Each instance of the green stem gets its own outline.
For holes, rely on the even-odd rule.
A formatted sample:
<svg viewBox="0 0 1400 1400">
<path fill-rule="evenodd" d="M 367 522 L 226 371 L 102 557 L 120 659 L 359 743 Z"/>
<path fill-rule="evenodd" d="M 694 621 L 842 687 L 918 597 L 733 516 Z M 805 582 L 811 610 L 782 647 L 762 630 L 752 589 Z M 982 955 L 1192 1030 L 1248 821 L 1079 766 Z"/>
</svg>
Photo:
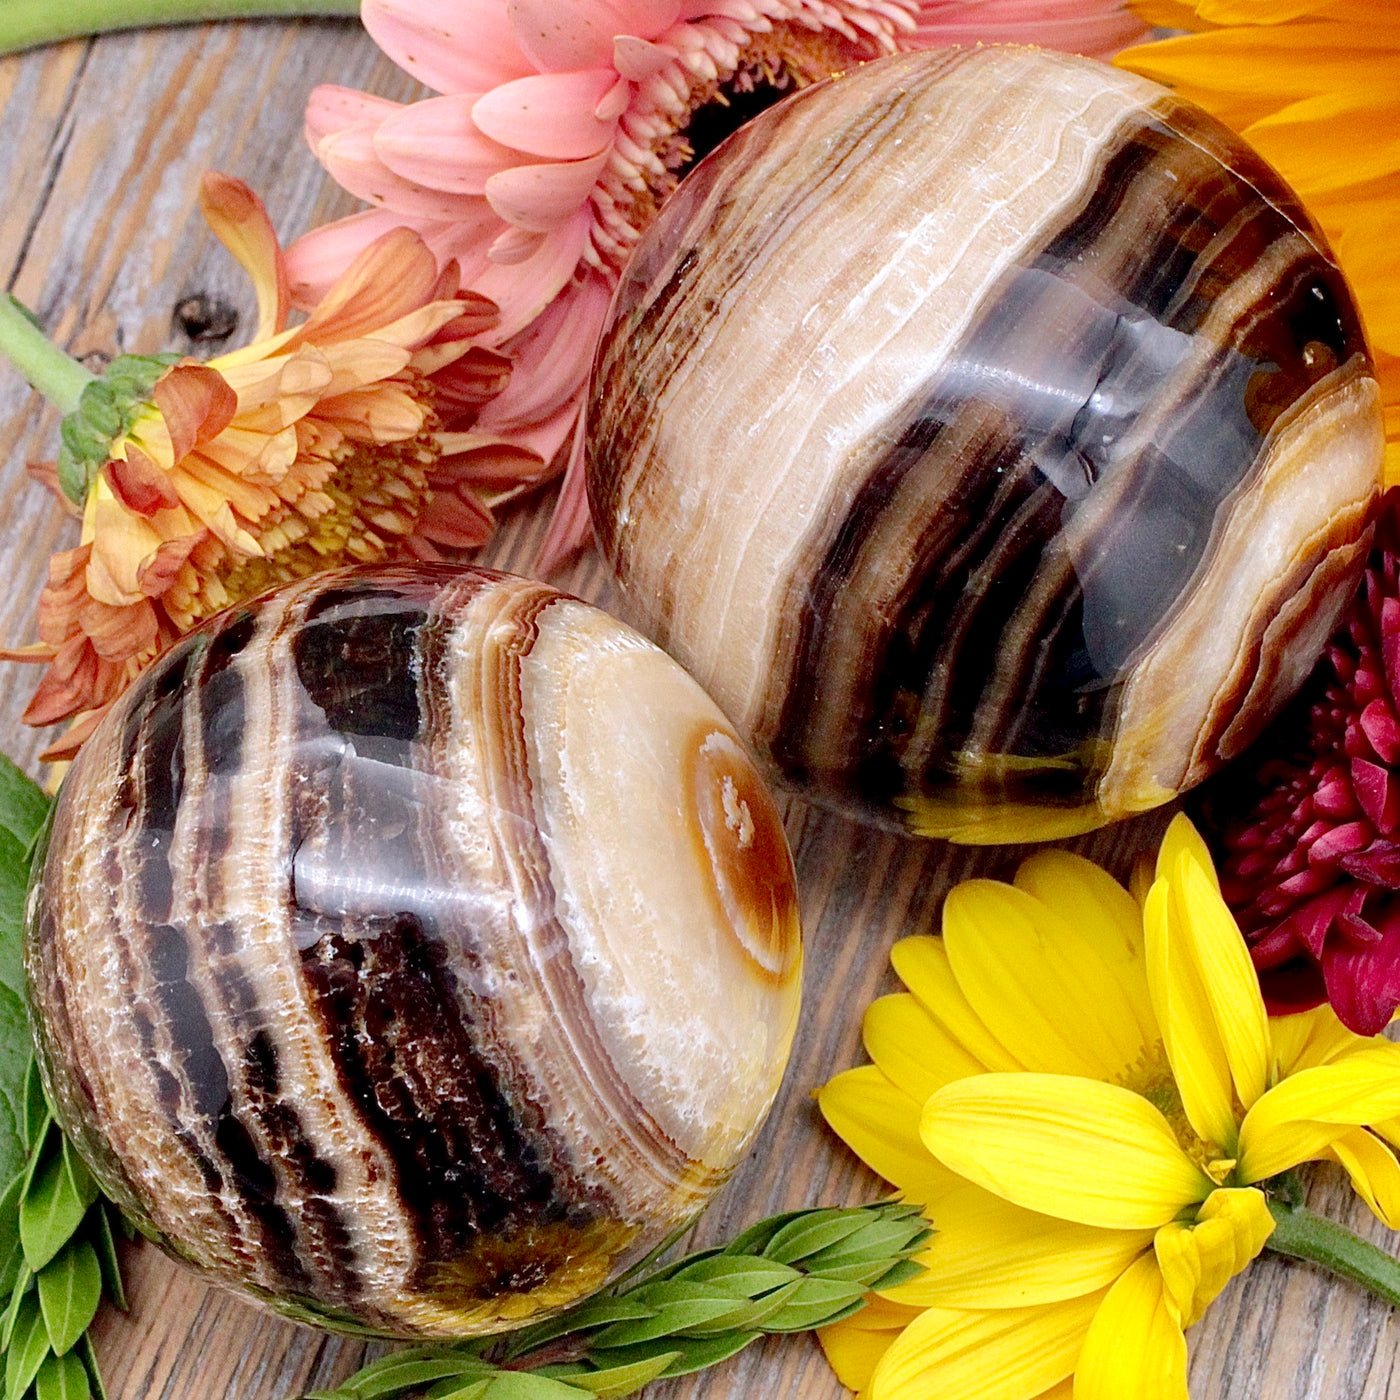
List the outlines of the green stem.
<svg viewBox="0 0 1400 1400">
<path fill-rule="evenodd" d="M 0 0 L 0 55 L 51 42 L 110 31 L 158 25 L 262 17 L 356 16 L 359 12 L 359 0 Z"/>
<path fill-rule="evenodd" d="M 1400 1261 L 1337 1223 L 1312 1213 L 1306 1207 L 1271 1198 L 1268 1203 L 1277 1225 L 1265 1246 L 1272 1251 L 1311 1262 L 1335 1274 L 1357 1283 L 1393 1306 L 1400 1306 Z"/>
<path fill-rule="evenodd" d="M 0 293 L 0 354 L 9 359 L 29 383 L 65 415 L 77 409 L 84 388 L 95 378 L 87 369 L 50 342 L 20 303 L 11 296 Z"/>
</svg>

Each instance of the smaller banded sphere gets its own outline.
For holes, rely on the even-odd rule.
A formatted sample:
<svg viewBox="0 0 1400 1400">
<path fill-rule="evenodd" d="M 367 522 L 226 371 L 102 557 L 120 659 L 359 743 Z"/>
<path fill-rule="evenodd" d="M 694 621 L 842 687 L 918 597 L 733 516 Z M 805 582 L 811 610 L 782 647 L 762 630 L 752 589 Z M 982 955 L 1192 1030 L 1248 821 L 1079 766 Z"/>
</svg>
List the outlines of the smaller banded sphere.
<svg viewBox="0 0 1400 1400">
<path fill-rule="evenodd" d="M 604 1286 L 686 1224 L 739 1161 L 776 1093 L 796 1023 L 802 963 L 792 866 L 779 818 L 732 728 L 695 682 L 657 648 L 601 611 L 543 585 L 482 570 L 400 566 L 325 574 L 225 612 L 159 660 L 116 705 L 84 747 L 63 785 L 31 893 L 26 958 L 41 1064 L 61 1121 L 107 1192 L 179 1258 L 299 1319 L 411 1338 L 488 1334 L 541 1318 Z"/>
<path fill-rule="evenodd" d="M 1383 440 L 1379 393 L 1355 308 L 1324 237 L 1277 175 L 1224 126 L 1156 84 L 1090 61 L 1033 50 L 988 47 L 891 56 L 790 98 L 749 123 L 690 173 L 634 251 L 602 338 L 589 413 L 587 488 L 600 542 L 621 583 L 628 617 L 691 671 L 775 770 L 809 797 L 886 825 L 970 842 L 1072 835 L 1164 802 L 1241 752 L 1304 680 L 1359 576 L 1379 488 Z"/>
</svg>

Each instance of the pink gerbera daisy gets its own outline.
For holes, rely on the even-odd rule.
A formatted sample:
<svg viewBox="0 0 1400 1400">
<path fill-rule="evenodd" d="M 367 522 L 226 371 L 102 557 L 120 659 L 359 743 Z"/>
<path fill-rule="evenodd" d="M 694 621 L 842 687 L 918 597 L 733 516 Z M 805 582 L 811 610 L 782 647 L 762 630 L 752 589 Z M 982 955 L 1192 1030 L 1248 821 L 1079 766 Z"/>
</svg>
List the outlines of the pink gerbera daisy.
<svg viewBox="0 0 1400 1400">
<path fill-rule="evenodd" d="M 415 229 L 440 260 L 459 263 L 465 284 L 500 305 L 501 322 L 492 342 L 515 361 L 509 387 L 477 415 L 473 440 L 480 471 L 488 476 L 526 454 L 549 464 L 574 434 L 574 452 L 542 562 L 547 567 L 587 537 L 588 518 L 581 480 L 579 419 L 591 356 L 617 276 L 644 228 L 693 160 L 783 93 L 896 49 L 980 40 L 1034 42 L 1104 57 L 1147 32 L 1113 0 L 675 0 L 363 0 L 364 25 L 392 60 L 442 96 L 404 105 L 344 88 L 317 88 L 308 106 L 307 133 L 315 154 L 344 188 L 377 207 L 309 234 L 288 251 L 296 300 L 310 304 L 367 244 L 397 225 Z"/>
</svg>

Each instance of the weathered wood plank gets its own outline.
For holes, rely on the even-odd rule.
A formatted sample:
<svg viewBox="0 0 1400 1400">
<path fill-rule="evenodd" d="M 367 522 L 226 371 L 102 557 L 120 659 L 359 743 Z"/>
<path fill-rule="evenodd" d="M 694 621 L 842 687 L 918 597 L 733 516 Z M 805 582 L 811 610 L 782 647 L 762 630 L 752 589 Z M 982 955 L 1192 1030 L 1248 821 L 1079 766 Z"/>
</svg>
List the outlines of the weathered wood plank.
<svg viewBox="0 0 1400 1400">
<path fill-rule="evenodd" d="M 336 81 L 403 98 L 413 89 L 351 25 L 320 22 L 215 26 L 73 42 L 0 63 L 0 280 L 35 309 L 58 340 L 79 355 L 193 348 L 170 322 L 175 303 L 196 292 L 226 300 L 252 325 L 252 292 L 195 214 L 197 179 L 210 166 L 239 174 L 263 193 L 285 237 L 352 207 L 312 162 L 299 135 L 304 98 L 317 81 Z M 711 1242 L 766 1213 L 802 1204 L 870 1199 L 882 1185 L 822 1130 L 808 1095 L 828 1075 L 860 1060 L 859 1015 L 872 996 L 893 987 L 886 956 L 896 936 L 935 928 L 940 898 L 953 881 L 975 873 L 1010 873 L 1018 852 L 977 853 L 872 833 L 793 803 L 789 825 L 798 857 L 808 935 L 807 1009 L 782 1097 L 752 1153 L 695 1234 L 698 1242 Z M 113 1400 L 267 1400 L 337 1381 L 357 1365 L 364 1347 L 280 1322 L 212 1289 L 145 1247 L 128 1251 L 132 1314 L 104 1313 L 96 1332 Z M 1192 1383 L 1197 1400 L 1400 1400 L 1396 1358 L 1400 1335 L 1388 1309 L 1303 1267 L 1265 1260 L 1230 1288 L 1193 1335 Z M 0 537 L 7 561 L 0 599 L 0 641 L 29 639 L 48 553 L 71 542 L 75 527 L 22 471 L 26 460 L 53 455 L 57 423 L 12 374 L 0 370 Z M 809 1340 L 766 1342 L 711 1374 L 654 1387 L 655 1400 L 737 1400 L 755 1395 L 834 1400 L 842 1393 Z M 5 665 L 0 668 L 0 737 L 6 750 L 31 765 L 43 740 L 18 724 L 35 673 Z M 520 512 L 487 556 L 497 566 L 527 569 L 542 531 L 544 505 Z M 1395 1246 L 1330 1171 L 1314 1180 L 1314 1203 Z M 1159 818 L 1077 843 L 1085 852 L 1119 866 L 1161 826 Z M 600 562 L 590 554 L 558 580 L 573 591 L 606 602 L 609 591 Z"/>
</svg>

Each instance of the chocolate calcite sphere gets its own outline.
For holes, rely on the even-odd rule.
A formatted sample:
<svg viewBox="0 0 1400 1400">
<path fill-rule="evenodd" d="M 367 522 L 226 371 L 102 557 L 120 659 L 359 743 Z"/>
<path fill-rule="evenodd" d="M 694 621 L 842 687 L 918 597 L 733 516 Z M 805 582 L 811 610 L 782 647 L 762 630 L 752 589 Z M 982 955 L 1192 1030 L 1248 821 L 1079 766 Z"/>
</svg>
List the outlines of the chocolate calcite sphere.
<svg viewBox="0 0 1400 1400">
<path fill-rule="evenodd" d="M 628 616 L 692 671 L 764 757 L 807 795 L 882 823 L 973 842 L 1064 836 L 1162 803 L 1241 751 L 1304 679 L 1360 572 L 1379 484 L 1382 431 L 1377 388 L 1353 303 L 1324 238 L 1280 179 L 1225 127 L 1155 84 L 1087 60 L 1023 49 L 985 48 L 892 56 L 800 94 L 757 118 L 693 171 L 646 234 L 624 276 L 602 342 L 589 414 L 588 491 L 600 539 L 624 589 Z"/>
<path fill-rule="evenodd" d="M 486 1334 L 543 1316 L 606 1284 L 692 1218 L 745 1151 L 779 1085 L 797 1015 L 801 956 L 791 862 L 777 815 L 732 728 L 698 686 L 660 650 L 602 612 L 543 585 L 471 568 L 387 567 L 320 576 L 227 612 L 158 661 L 114 707 L 66 777 L 33 893 L 26 955 L 42 1063 L 61 1120 L 109 1193 L 183 1259 L 291 1314 L 410 1337 Z"/>
</svg>

